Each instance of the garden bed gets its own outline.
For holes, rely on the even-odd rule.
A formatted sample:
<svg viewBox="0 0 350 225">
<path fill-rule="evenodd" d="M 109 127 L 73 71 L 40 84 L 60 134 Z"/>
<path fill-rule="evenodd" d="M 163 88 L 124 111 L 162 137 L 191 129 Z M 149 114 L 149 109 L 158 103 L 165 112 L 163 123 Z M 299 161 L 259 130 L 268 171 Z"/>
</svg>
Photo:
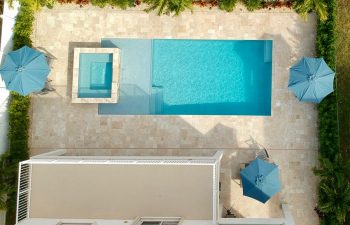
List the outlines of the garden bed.
<svg viewBox="0 0 350 225">
<path fill-rule="evenodd" d="M 336 30 L 337 34 L 336 59 L 337 74 L 338 80 L 337 84 L 338 88 L 338 97 L 339 119 L 339 129 L 340 149 L 342 150 L 342 154 L 345 160 L 350 160 L 350 66 L 349 62 L 350 56 L 350 12 L 350 3 L 346 0 L 339 0 L 338 2 Z M 345 224 L 350 224 L 350 214 L 349 212 Z M 350 173 L 346 176 L 350 177 Z"/>
</svg>

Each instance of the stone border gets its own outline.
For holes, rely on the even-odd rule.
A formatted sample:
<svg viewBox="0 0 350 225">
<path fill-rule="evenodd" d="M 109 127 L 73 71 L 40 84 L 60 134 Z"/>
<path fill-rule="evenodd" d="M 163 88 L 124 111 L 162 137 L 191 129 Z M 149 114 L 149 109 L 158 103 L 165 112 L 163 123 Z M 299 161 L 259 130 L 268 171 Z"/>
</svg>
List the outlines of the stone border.
<svg viewBox="0 0 350 225">
<path fill-rule="evenodd" d="M 120 71 L 119 73 L 120 67 L 120 49 L 116 48 L 74 48 L 73 69 L 72 93 L 72 103 L 117 103 L 119 96 L 119 81 Z M 109 53 L 113 55 L 112 68 L 113 72 L 112 77 L 112 81 L 111 98 L 78 98 L 78 87 L 79 73 L 79 69 L 80 53 Z"/>
</svg>

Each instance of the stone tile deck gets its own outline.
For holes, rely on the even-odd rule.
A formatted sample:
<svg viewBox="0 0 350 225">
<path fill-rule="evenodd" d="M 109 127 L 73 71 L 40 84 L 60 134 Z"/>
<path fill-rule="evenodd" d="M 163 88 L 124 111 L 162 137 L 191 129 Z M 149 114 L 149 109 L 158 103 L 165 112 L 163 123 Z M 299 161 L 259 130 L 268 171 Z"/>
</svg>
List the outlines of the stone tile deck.
<svg viewBox="0 0 350 225">
<path fill-rule="evenodd" d="M 59 148 L 98 149 L 102 152 L 112 149 L 136 148 L 155 154 L 170 154 L 168 149 L 176 149 L 171 153 L 213 151 L 209 149 L 224 149 L 226 154 L 223 160 L 221 202 L 226 206 L 232 206 L 237 214 L 246 217 L 277 217 L 280 213 L 278 207 L 281 200 L 290 203 L 297 225 L 315 225 L 319 222 L 313 210 L 316 200 L 316 180 L 310 169 L 316 164 L 317 152 L 317 115 L 315 105 L 311 104 L 299 103 L 287 89 L 289 67 L 304 55 L 312 56 L 314 52 L 315 31 L 316 21 L 312 15 L 306 23 L 293 12 L 259 12 L 249 13 L 237 10 L 231 14 L 214 9 L 210 10 L 203 9 L 197 10 L 192 14 L 187 11 L 178 17 L 157 16 L 153 13 L 147 14 L 137 9 L 124 11 L 89 7 L 59 6 L 52 10 L 44 9 L 37 13 L 33 38 L 35 46 L 43 48 L 52 54 L 55 58 L 50 76 L 57 91 L 44 96 L 33 96 L 32 105 L 31 150 L 35 154 Z M 73 47 L 97 47 L 102 37 L 173 38 L 228 39 L 274 39 L 273 65 L 272 117 L 238 116 L 98 116 L 96 104 L 71 104 L 70 92 L 72 83 Z M 280 166 L 283 186 L 282 192 L 265 205 L 242 196 L 240 187 L 236 182 L 240 163 L 253 159 L 256 146 L 255 142 L 262 144 L 268 149 L 274 160 Z M 151 151 L 143 148 L 158 148 Z"/>
</svg>

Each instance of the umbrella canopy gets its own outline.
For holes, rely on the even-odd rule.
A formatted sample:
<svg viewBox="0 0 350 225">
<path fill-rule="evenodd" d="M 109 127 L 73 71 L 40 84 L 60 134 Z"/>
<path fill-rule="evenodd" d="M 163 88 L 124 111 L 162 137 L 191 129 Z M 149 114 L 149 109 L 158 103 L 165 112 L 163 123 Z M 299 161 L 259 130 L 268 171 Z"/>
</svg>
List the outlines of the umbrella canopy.
<svg viewBox="0 0 350 225">
<path fill-rule="evenodd" d="M 296 64 L 292 67 L 290 69 L 289 89 L 293 91 L 297 98 L 301 101 L 317 103 L 321 102 L 324 97 L 333 92 L 333 82 L 335 74 L 329 67 L 326 63 L 323 58 L 314 58 L 304 57 Z"/>
<path fill-rule="evenodd" d="M 240 173 L 242 182 L 243 190 L 244 195 L 255 199 L 263 203 L 267 201 L 274 195 L 280 191 L 281 187 L 278 168 L 275 164 L 269 163 L 263 160 L 257 158 L 252 162 L 244 169 Z"/>
<path fill-rule="evenodd" d="M 25 46 L 17 50 L 9 53 L 8 53 L 5 58 L 4 62 L 0 69 L 0 73 L 2 78 L 3 79 L 8 90 L 15 91 L 22 95 L 28 95 L 29 93 L 43 89 L 45 85 L 45 82 L 50 71 L 45 55 L 27 46 Z"/>
</svg>

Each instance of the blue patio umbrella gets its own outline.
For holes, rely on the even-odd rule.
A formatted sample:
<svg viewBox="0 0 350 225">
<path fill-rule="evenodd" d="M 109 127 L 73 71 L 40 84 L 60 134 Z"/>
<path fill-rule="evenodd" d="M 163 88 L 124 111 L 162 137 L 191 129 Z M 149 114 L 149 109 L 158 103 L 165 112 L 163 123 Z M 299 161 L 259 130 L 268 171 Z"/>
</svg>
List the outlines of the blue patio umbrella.
<svg viewBox="0 0 350 225">
<path fill-rule="evenodd" d="M 301 101 L 317 103 L 321 102 L 324 97 L 333 92 L 333 84 L 335 72 L 331 70 L 324 60 L 323 58 L 314 58 L 304 57 L 296 64 L 290 68 L 290 76 L 288 88 L 293 91 L 297 98 Z"/>
<path fill-rule="evenodd" d="M 255 199 L 263 203 L 264 203 L 281 190 L 281 185 L 279 177 L 279 173 L 277 165 L 273 164 L 257 158 L 252 162 L 244 169 L 240 173 L 243 189 L 243 193 L 244 195 Z"/>
<path fill-rule="evenodd" d="M 22 95 L 28 95 L 29 93 L 43 89 L 45 85 L 45 82 L 50 71 L 45 55 L 27 46 L 25 46 L 15 51 L 13 51 L 7 54 L 3 63 L 0 69 L 1 76 L 5 83 L 7 89 L 18 93 Z"/>
</svg>

